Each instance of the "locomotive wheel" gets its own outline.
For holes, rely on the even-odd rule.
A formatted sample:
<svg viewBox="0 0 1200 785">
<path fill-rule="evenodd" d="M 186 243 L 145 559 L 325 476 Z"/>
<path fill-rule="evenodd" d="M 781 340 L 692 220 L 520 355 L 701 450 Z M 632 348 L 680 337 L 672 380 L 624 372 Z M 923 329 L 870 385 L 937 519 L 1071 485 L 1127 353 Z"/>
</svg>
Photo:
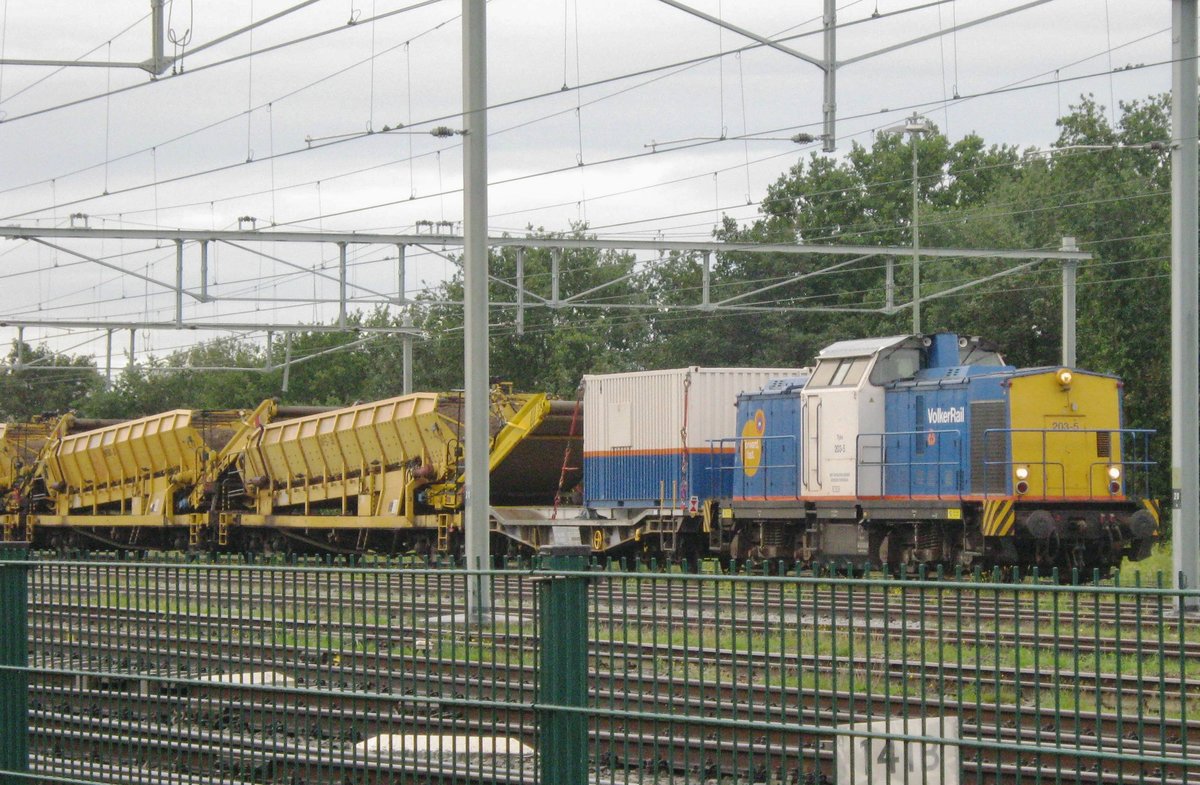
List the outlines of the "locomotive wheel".
<svg viewBox="0 0 1200 785">
<path fill-rule="evenodd" d="M 729 564 L 731 572 L 736 572 L 739 566 L 747 560 L 749 556 L 749 548 L 748 537 L 743 529 L 734 534 L 730 543 L 730 551 Z"/>
<path fill-rule="evenodd" d="M 881 571 L 890 576 L 894 577 L 899 575 L 900 567 L 903 557 L 902 539 L 893 528 L 877 525 L 870 528 L 868 535 L 868 556 L 871 569 Z"/>
<path fill-rule="evenodd" d="M 882 526 L 872 525 L 868 531 L 868 556 L 870 568 L 874 570 L 883 570 L 886 561 L 887 531 Z"/>
</svg>

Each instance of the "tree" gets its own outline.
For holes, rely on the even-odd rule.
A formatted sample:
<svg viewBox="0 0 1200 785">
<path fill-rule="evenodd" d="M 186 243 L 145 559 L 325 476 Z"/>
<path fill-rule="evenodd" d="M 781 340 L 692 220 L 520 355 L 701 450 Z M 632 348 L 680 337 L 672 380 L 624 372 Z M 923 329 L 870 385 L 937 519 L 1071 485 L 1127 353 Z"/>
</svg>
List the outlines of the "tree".
<svg viewBox="0 0 1200 785">
<path fill-rule="evenodd" d="M 825 344 L 849 338 L 902 333 L 909 331 L 909 312 L 897 308 L 909 300 L 912 270 L 908 258 L 864 257 L 855 261 L 844 256 L 729 254 L 715 260 L 712 278 L 713 301 L 737 297 L 741 306 L 758 306 L 756 311 L 702 313 L 694 309 L 681 318 L 684 302 L 695 302 L 700 279 L 695 258 L 677 258 L 655 270 L 648 285 L 664 308 L 652 320 L 656 342 L 664 355 L 707 356 L 706 362 L 787 365 L 806 364 Z M 798 162 L 767 190 L 760 219 L 744 227 L 726 219 L 716 236 L 729 242 L 836 244 L 903 246 L 912 242 L 912 145 L 917 146 L 919 208 L 926 244 L 953 239 L 966 246 L 967 216 L 985 205 L 991 191 L 1016 178 L 1020 155 L 1010 146 L 988 147 L 974 134 L 952 144 L 937 132 L 907 139 L 880 133 L 870 149 L 856 143 L 843 161 L 813 155 Z M 932 294 L 980 274 L 979 263 L 960 262 L 926 267 L 923 293 Z M 933 329 L 960 326 L 948 317 L 954 307 L 934 304 L 924 320 Z M 893 271 L 895 310 L 887 310 L 888 267 Z M 720 341 L 713 341 L 711 327 L 719 323 Z M 788 309 L 811 308 L 809 312 L 782 312 Z"/>
<path fill-rule="evenodd" d="M 545 391 L 573 398 L 582 374 L 637 369 L 646 335 L 646 324 L 640 312 L 621 309 L 607 311 L 570 300 L 571 296 L 591 291 L 590 302 L 600 298 L 635 307 L 646 303 L 637 286 L 638 272 L 632 255 L 589 249 L 565 249 L 559 258 L 558 303 L 553 302 L 553 250 L 540 248 L 518 249 L 506 246 L 492 251 L 489 262 L 490 334 L 490 373 L 496 379 L 514 383 L 517 389 Z M 430 294 L 417 307 L 416 323 L 429 337 L 417 347 L 415 367 L 419 384 L 428 389 L 455 389 L 463 385 L 462 280 L 461 272 Z M 516 306 L 517 254 L 522 253 L 526 308 L 520 317 Z M 585 237 L 585 227 L 578 226 L 568 236 L 531 231 L 531 237 Z"/>
<path fill-rule="evenodd" d="M 253 343 L 236 338 L 222 338 L 197 344 L 187 349 L 173 352 L 164 358 L 152 357 L 140 364 L 127 367 L 109 390 L 95 394 L 80 408 L 83 414 L 100 417 L 139 417 L 176 409 L 214 409 L 251 408 L 271 394 L 270 382 L 259 372 L 251 370 L 202 370 L 209 368 L 252 368 L 263 363 L 262 351 Z"/>
<path fill-rule="evenodd" d="M 32 347 L 24 342 L 14 341 L 0 377 L 0 416 L 6 421 L 24 421 L 36 415 L 64 412 L 73 408 L 104 385 L 92 358 L 55 353 L 44 346 Z"/>
<path fill-rule="evenodd" d="M 1153 454 L 1160 467 L 1155 476 L 1155 492 L 1164 496 L 1169 486 L 1166 468 L 1170 463 L 1169 407 L 1163 405 L 1164 390 L 1170 390 L 1170 163 L 1165 143 L 1160 149 L 1139 146 L 1170 139 L 1170 98 L 1166 95 L 1121 104 L 1117 127 L 1110 126 L 1104 108 L 1088 97 L 1059 123 L 1061 130 L 1057 146 L 1065 152 L 1043 165 L 1052 169 L 1060 210 L 1045 219 L 1057 232 L 1078 236 L 1097 258 L 1081 268 L 1079 278 L 1079 365 L 1116 374 L 1125 381 L 1126 416 L 1130 426 L 1156 429 Z M 1078 151 L 1078 146 L 1120 144 L 1122 149 Z"/>
</svg>

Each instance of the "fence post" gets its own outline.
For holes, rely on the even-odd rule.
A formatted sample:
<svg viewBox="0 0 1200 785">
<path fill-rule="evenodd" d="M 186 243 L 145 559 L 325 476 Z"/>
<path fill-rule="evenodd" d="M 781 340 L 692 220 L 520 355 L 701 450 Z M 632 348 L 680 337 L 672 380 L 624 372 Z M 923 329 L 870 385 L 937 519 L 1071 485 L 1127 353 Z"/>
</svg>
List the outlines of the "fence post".
<svg viewBox="0 0 1200 785">
<path fill-rule="evenodd" d="M 581 712 L 563 710 L 558 707 L 583 709 L 587 707 L 588 675 L 587 577 L 551 575 L 541 579 L 539 587 L 541 643 L 540 648 L 538 714 L 541 785 L 586 785 L 588 771 L 587 746 L 587 716 Z M 542 568 L 551 571 L 584 571 L 587 567 L 588 546 L 568 546 L 542 549 Z"/>
<path fill-rule="evenodd" d="M 0 542 L 0 784 L 13 785 L 26 780 L 21 775 L 28 771 L 28 674 L 24 669 L 28 666 L 27 601 L 27 565 L 23 563 L 28 555 L 27 543 Z"/>
</svg>

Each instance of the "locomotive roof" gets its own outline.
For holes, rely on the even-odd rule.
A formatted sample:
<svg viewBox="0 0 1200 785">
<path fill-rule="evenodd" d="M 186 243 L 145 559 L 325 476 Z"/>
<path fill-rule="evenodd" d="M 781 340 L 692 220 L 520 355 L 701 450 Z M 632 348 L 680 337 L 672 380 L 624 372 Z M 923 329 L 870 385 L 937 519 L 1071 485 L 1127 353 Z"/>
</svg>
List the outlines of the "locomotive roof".
<svg viewBox="0 0 1200 785">
<path fill-rule="evenodd" d="M 976 382 L 992 377 L 1010 377 L 1016 374 L 1017 370 L 1014 366 L 1004 365 L 956 365 L 922 370 L 914 377 L 895 380 L 887 385 L 887 389 L 934 388 L 939 388 Z"/>
<path fill-rule="evenodd" d="M 1011 374 L 1014 376 L 1025 376 L 1036 375 L 1046 373 L 1055 373 L 1065 366 L 1057 365 L 1059 366 L 1043 366 L 1018 369 Z M 1078 368 L 1068 368 L 1073 375 L 1082 375 L 1115 379 L 1120 381 L 1120 377 L 1116 374 L 1082 369 Z"/>
<path fill-rule="evenodd" d="M 1026 368 L 1016 368 L 1010 365 L 1001 366 L 955 366 L 944 368 L 923 370 L 917 377 L 896 380 L 888 385 L 888 389 L 900 389 L 942 387 L 954 384 L 964 384 L 998 376 L 1010 378 L 1032 376 L 1049 373 L 1055 373 L 1063 366 L 1045 366 Z M 1071 368 L 1071 372 L 1076 375 L 1115 379 L 1119 381 L 1119 377 L 1113 374 Z"/>
<path fill-rule="evenodd" d="M 881 338 L 859 339 L 835 342 L 819 352 L 817 360 L 832 358 L 869 356 L 908 340 L 912 337 L 905 335 L 894 336 Z"/>
</svg>

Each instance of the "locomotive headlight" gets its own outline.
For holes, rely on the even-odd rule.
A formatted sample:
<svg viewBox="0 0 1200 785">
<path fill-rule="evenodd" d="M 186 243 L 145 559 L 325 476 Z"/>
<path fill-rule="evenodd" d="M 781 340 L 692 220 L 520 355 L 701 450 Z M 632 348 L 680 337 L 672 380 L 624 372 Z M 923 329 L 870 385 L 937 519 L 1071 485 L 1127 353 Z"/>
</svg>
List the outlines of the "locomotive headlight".
<svg viewBox="0 0 1200 785">
<path fill-rule="evenodd" d="M 1110 494 L 1119 494 L 1121 491 L 1121 482 L 1120 480 L 1122 472 L 1119 466 L 1113 465 L 1108 467 L 1107 474 L 1110 479 L 1109 486 L 1109 490 Z"/>
<path fill-rule="evenodd" d="M 1027 467 L 1021 466 L 1023 467 L 1017 467 L 1015 471 L 1015 477 L 1019 480 L 1025 480 L 1028 478 L 1029 474 Z"/>
<path fill-rule="evenodd" d="M 1056 378 L 1061 387 L 1066 388 L 1071 384 L 1073 377 L 1071 371 L 1065 368 L 1061 368 L 1056 374 Z"/>
</svg>

